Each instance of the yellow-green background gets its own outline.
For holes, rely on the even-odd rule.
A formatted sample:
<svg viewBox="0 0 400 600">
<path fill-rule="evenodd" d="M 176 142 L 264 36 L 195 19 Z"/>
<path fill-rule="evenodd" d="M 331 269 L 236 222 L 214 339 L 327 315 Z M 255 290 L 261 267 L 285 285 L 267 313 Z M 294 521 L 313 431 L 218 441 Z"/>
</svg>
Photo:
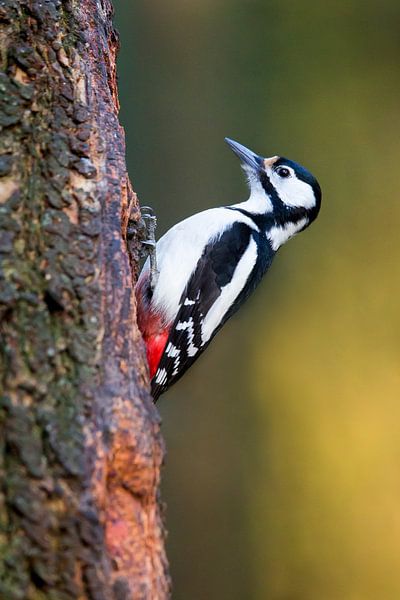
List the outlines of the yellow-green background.
<svg viewBox="0 0 400 600">
<path fill-rule="evenodd" d="M 129 171 L 142 203 L 154 206 L 159 217 L 159 235 L 178 220 L 202 208 L 244 200 L 246 192 L 239 164 L 222 140 L 227 135 L 268 156 L 279 153 L 305 164 L 319 179 L 324 193 L 321 215 L 312 227 L 283 248 L 259 289 L 186 376 L 158 402 L 168 449 L 162 493 L 167 504 L 168 550 L 173 575 L 175 600 L 400 600 L 400 441 L 399 262 L 400 256 L 399 131 L 400 5 L 398 0 L 332 1 L 172 0 L 168 2 L 121 0 L 114 2 L 122 46 L 119 63 L 121 118 L 126 130 Z"/>
</svg>

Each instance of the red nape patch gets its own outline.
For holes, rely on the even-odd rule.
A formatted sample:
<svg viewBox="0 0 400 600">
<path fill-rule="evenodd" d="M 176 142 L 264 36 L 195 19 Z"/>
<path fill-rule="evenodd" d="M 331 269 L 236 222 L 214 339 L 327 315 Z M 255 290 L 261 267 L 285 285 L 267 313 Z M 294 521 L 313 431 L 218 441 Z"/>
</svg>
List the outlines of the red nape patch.
<svg viewBox="0 0 400 600">
<path fill-rule="evenodd" d="M 156 334 L 145 339 L 147 353 L 147 357 L 149 366 L 150 374 L 150 379 L 152 379 L 156 372 L 159 364 L 168 339 L 169 334 L 169 330 L 164 330 L 162 333 Z"/>
</svg>

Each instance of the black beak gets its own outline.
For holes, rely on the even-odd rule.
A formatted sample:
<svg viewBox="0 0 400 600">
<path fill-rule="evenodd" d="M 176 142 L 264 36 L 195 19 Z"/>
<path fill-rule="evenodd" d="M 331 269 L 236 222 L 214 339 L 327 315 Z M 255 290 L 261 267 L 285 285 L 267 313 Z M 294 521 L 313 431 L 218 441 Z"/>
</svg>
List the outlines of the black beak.
<svg viewBox="0 0 400 600">
<path fill-rule="evenodd" d="M 244 166 L 250 166 L 253 170 L 258 170 L 262 168 L 263 158 L 259 156 L 244 146 L 237 142 L 228 138 L 225 138 L 226 143 L 228 144 L 233 151 L 239 158 Z"/>
</svg>

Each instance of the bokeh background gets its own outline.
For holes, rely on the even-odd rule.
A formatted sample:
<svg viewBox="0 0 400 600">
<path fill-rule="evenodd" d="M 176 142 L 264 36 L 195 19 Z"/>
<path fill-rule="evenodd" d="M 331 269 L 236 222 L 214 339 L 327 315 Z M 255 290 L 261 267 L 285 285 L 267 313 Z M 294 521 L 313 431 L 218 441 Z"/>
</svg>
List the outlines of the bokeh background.
<svg viewBox="0 0 400 600">
<path fill-rule="evenodd" d="M 119 62 L 121 118 L 126 130 L 129 171 L 142 203 L 153 205 L 159 217 L 159 236 L 173 223 L 197 210 L 247 199 L 239 163 L 222 140 L 227 135 L 266 155 L 282 154 L 305 164 L 319 178 L 324 194 L 321 216 L 311 228 L 283 247 L 266 279 L 239 314 L 228 323 L 193 369 L 159 401 L 168 453 L 163 482 L 175 600 L 398 600 L 400 596 L 400 457 L 399 164 L 400 160 L 399 103 L 400 6 L 398 0 L 341 0 L 272 2 L 268 0 L 172 0 L 168 2 L 115 0 L 116 18 L 122 45 Z"/>
</svg>

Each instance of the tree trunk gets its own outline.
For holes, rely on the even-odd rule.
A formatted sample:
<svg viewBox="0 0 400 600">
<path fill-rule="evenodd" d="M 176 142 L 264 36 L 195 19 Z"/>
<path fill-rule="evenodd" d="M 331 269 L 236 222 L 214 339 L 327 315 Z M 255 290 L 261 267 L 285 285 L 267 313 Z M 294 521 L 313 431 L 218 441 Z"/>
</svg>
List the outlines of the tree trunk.
<svg viewBox="0 0 400 600">
<path fill-rule="evenodd" d="M 125 236 L 129 215 L 138 219 L 138 206 L 126 173 L 123 132 L 119 124 L 115 63 L 118 41 L 111 22 L 112 10 L 110 0 L 0 0 L 1 48 L 0 105 L 0 239 L 1 393 L 0 404 L 0 598 L 8 600 L 79 599 L 108 600 L 161 599 L 169 597 L 169 582 L 158 493 L 163 450 L 158 416 L 148 392 L 148 378 L 143 345 L 137 328 L 133 287 L 138 260 L 128 258 Z"/>
</svg>

